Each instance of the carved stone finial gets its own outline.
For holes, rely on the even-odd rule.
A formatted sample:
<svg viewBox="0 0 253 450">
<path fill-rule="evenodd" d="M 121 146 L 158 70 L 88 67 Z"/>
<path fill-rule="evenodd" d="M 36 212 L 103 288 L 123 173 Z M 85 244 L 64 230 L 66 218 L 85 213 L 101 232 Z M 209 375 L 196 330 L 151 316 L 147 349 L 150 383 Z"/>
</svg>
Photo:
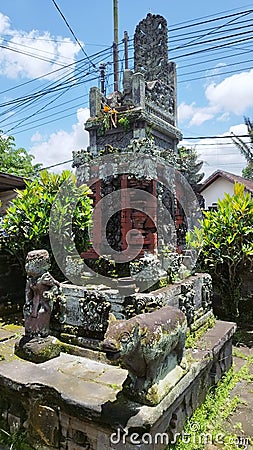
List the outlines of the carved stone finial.
<svg viewBox="0 0 253 450">
<path fill-rule="evenodd" d="M 150 106 L 158 107 L 160 111 L 166 111 L 167 119 L 173 124 L 175 123 L 176 113 L 176 67 L 174 62 L 169 62 L 168 57 L 168 39 L 167 22 L 163 16 L 148 14 L 146 18 L 140 22 L 136 28 L 134 39 L 134 65 L 135 73 L 141 73 L 145 80 L 146 84 L 146 88 L 145 97 Z"/>
<path fill-rule="evenodd" d="M 146 18 L 137 25 L 134 37 L 134 71 L 142 73 L 146 81 L 160 80 L 166 83 L 168 82 L 168 55 L 167 32 L 167 23 L 164 17 L 157 15 L 148 14 Z"/>
</svg>

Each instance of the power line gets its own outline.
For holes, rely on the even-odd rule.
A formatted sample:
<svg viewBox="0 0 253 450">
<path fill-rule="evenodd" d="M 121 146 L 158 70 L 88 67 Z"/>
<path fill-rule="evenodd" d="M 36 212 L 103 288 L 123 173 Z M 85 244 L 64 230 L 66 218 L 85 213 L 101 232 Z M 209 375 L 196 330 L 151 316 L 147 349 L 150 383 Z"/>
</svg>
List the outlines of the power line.
<svg viewBox="0 0 253 450">
<path fill-rule="evenodd" d="M 63 162 L 57 163 L 53 165 L 41 168 L 39 171 L 47 170 L 48 169 L 62 165 L 66 164 L 67 163 L 73 162 L 73 159 L 69 160 Z"/>
<path fill-rule="evenodd" d="M 15 46 L 19 47 L 26 48 L 33 50 L 37 53 L 39 53 L 38 52 L 47 54 L 52 56 L 51 59 L 51 61 L 53 56 L 55 59 L 55 53 L 50 52 L 45 50 L 42 50 L 38 48 L 29 46 L 24 44 L 25 43 L 19 43 L 12 40 L 10 40 L 2 39 L 2 43 L 3 42 L 10 45 L 9 46 L 8 48 L 15 50 Z M 72 58 L 61 56 L 61 59 L 64 59 L 73 61 L 73 58 Z M 10 46 L 11 44 L 13 47 L 13 48 Z M 72 43 L 71 40 L 70 43 Z M 34 42 L 34 39 L 33 40 Z"/>
<path fill-rule="evenodd" d="M 237 16 L 247 13 L 251 13 L 253 12 L 253 8 L 249 10 L 243 11 L 236 13 L 231 14 L 223 16 L 219 16 L 218 18 L 214 18 L 214 16 L 216 16 L 219 14 L 206 16 L 195 20 L 200 20 L 205 18 L 212 17 L 211 19 L 198 22 L 196 22 L 193 18 L 193 20 L 186 22 L 182 22 L 178 24 L 183 26 L 178 27 L 170 28 L 170 32 L 179 31 L 177 30 L 185 29 L 190 27 L 194 27 L 208 23 L 214 22 L 215 21 Z M 184 24 L 191 23 L 194 22 L 192 25 L 186 25 Z"/>
<path fill-rule="evenodd" d="M 241 40 L 234 41 L 216 46 L 209 48 L 207 48 L 193 52 L 188 53 L 181 55 L 173 57 L 173 60 L 176 60 L 181 58 L 190 56 L 194 55 L 211 51 L 215 49 L 220 49 L 225 47 L 229 45 L 236 45 L 241 42 L 245 42 L 253 39 L 253 37 L 248 37 L 250 38 L 239 39 Z"/>
<path fill-rule="evenodd" d="M 233 136 L 228 135 L 226 136 L 215 136 L 217 135 L 210 136 L 206 136 L 188 137 L 184 137 L 184 140 L 189 139 L 187 140 L 192 140 L 209 139 L 225 139 L 229 138 L 238 137 L 242 138 L 243 137 L 249 137 L 249 135 L 248 134 L 244 135 L 234 135 L 233 133 Z"/>
<path fill-rule="evenodd" d="M 211 76 L 204 75 L 206 76 L 197 77 L 180 81 L 177 83 L 179 84 L 197 80 L 204 79 L 208 77 L 209 78 L 216 76 L 217 76 L 217 74 Z M 219 72 L 218 75 L 225 75 L 241 72 L 243 68 L 241 68 L 231 71 Z M 249 67 L 245 67 L 243 70 L 248 70 L 252 69 L 252 65 Z"/>
<path fill-rule="evenodd" d="M 214 28 L 210 27 L 204 28 L 198 31 L 199 34 L 197 34 L 196 30 L 184 33 L 179 33 L 179 34 L 172 37 L 170 37 L 169 41 L 173 43 L 191 39 L 197 40 L 197 39 L 205 37 L 212 34 L 218 35 L 233 31 L 250 27 L 252 25 L 248 25 L 238 26 L 239 25 L 245 24 L 249 22 L 251 23 L 252 22 L 252 18 L 246 20 L 242 20 L 238 21 L 238 18 L 236 18 Z M 230 24 L 233 23 L 232 27 Z"/>
<path fill-rule="evenodd" d="M 52 59 L 50 59 L 40 56 L 36 56 L 36 55 L 21 51 L 21 50 L 14 49 L 10 47 L 7 47 L 3 45 L 0 45 L 0 48 L 2 48 L 6 50 L 12 51 L 22 55 L 29 56 L 33 58 L 47 62 L 52 62 Z M 65 65 L 60 63 L 54 62 L 54 63 L 54 64 L 62 67 Z"/>
<path fill-rule="evenodd" d="M 198 62 L 187 64 L 178 68 L 180 71 L 186 67 L 190 67 L 200 65 L 205 63 L 213 62 L 221 60 L 225 61 L 224 60 L 224 55 L 216 58 L 206 59 L 204 61 L 202 60 Z M 240 57 L 244 54 L 247 54 L 252 52 L 252 49 L 249 49 L 239 53 L 235 53 L 231 55 L 227 55 L 226 58 L 226 59 L 233 58 L 237 56 L 241 56 Z M 188 73 L 184 74 L 186 75 L 190 74 Z M 199 57 L 195 58 L 196 59 Z"/>
<path fill-rule="evenodd" d="M 199 39 L 198 38 L 198 42 L 193 42 L 187 43 L 182 46 L 174 47 L 176 48 L 172 48 L 168 51 L 175 51 L 182 48 L 190 47 L 195 46 L 212 43 L 217 41 L 224 40 L 252 33 L 252 30 L 248 31 L 246 31 L 234 34 L 234 33 L 230 35 L 207 40 L 203 41 L 199 41 Z M 249 26 L 252 27 L 252 25 Z"/>
<path fill-rule="evenodd" d="M 72 35 L 84 54 L 89 60 L 94 69 L 95 67 L 96 69 L 96 65 L 92 62 L 87 54 L 84 49 L 80 42 L 76 36 L 74 32 L 69 24 L 67 20 L 61 11 L 59 7 L 56 3 L 55 0 L 52 0 L 53 3 L 56 8 L 64 21 L 66 24 Z"/>
<path fill-rule="evenodd" d="M 50 76 L 57 73 L 58 72 L 67 68 L 69 68 L 76 65 L 77 64 L 82 63 L 87 60 L 87 56 L 78 61 L 75 61 L 72 63 L 65 65 L 64 66 L 54 70 L 46 73 L 40 76 L 26 82 L 20 84 L 13 87 L 0 92 L 0 94 L 3 94 L 11 91 L 12 90 L 17 89 L 24 86 L 32 83 L 39 80 Z M 110 46 L 103 50 L 92 55 L 90 56 L 94 59 L 95 57 L 99 57 L 106 54 L 110 50 L 111 52 L 112 47 Z"/>
<path fill-rule="evenodd" d="M 179 78 L 186 75 L 186 76 L 191 75 L 196 73 L 207 72 L 209 70 L 214 70 L 213 65 L 212 67 L 208 67 L 204 69 L 199 69 L 195 71 L 189 72 L 185 73 L 187 74 L 182 74 L 182 73 L 178 75 L 178 79 Z M 225 68 L 230 67 L 241 64 L 250 63 L 252 64 L 252 59 L 247 59 L 249 60 L 246 60 L 234 63 L 228 64 L 224 64 L 224 66 L 221 66 Z M 222 74 L 224 73 L 219 73 L 219 75 Z M 252 66 L 251 64 L 250 69 Z M 220 65 L 219 69 L 221 67 Z"/>
</svg>

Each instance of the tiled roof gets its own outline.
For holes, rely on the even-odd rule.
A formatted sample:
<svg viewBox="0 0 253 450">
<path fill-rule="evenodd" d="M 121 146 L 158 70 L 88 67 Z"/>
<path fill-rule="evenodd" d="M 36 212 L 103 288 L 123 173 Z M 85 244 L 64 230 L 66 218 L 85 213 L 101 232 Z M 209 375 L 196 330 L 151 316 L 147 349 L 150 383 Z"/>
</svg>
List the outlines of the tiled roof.
<svg viewBox="0 0 253 450">
<path fill-rule="evenodd" d="M 212 174 L 204 181 L 199 189 L 200 194 L 204 190 L 216 180 L 220 177 L 229 181 L 234 184 L 236 182 L 244 185 L 246 190 L 250 192 L 251 193 L 253 193 L 253 181 L 244 178 L 238 175 L 233 174 L 222 170 L 217 170 Z"/>
<path fill-rule="evenodd" d="M 0 173 L 0 192 L 4 192 L 10 190 L 15 189 L 17 188 L 22 189 L 25 187 L 25 183 L 23 178 L 19 176 L 9 174 L 1 172 Z"/>
</svg>

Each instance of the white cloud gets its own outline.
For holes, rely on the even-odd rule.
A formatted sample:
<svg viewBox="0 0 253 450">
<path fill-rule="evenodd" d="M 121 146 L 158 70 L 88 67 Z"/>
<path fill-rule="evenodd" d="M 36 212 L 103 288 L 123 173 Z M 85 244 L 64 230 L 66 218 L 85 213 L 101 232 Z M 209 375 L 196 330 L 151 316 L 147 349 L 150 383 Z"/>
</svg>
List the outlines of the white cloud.
<svg viewBox="0 0 253 450">
<path fill-rule="evenodd" d="M 179 121 L 183 121 L 182 122 L 189 119 L 193 116 L 195 108 L 195 104 L 193 101 L 192 103 L 188 105 L 184 102 L 183 102 L 179 105 L 178 110 L 178 117 Z"/>
<path fill-rule="evenodd" d="M 34 162 L 38 163 L 43 163 L 44 167 L 46 167 L 72 159 L 72 151 L 87 147 L 88 143 L 88 133 L 84 129 L 84 123 L 89 116 L 89 110 L 86 108 L 80 108 L 77 112 L 77 123 L 72 126 L 72 131 L 69 133 L 63 130 L 59 130 L 48 137 L 44 137 L 37 131 L 30 140 L 33 142 L 37 141 L 37 143 L 30 148 L 30 152 L 35 156 Z M 71 162 L 51 169 L 55 172 L 60 172 L 67 168 L 71 168 L 72 164 Z"/>
<path fill-rule="evenodd" d="M 226 65 L 225 63 L 218 63 L 214 68 L 206 70 L 206 77 L 205 86 L 208 86 L 209 84 L 214 82 L 214 79 L 218 82 L 221 76 L 222 71 Z"/>
<path fill-rule="evenodd" d="M 217 105 L 219 109 L 225 112 L 229 112 L 233 113 L 237 115 L 242 115 L 248 107 L 253 106 L 253 68 L 252 70 L 233 75 L 225 79 L 218 84 L 212 83 L 207 87 L 205 93 L 207 98 L 211 105 Z"/>
<path fill-rule="evenodd" d="M 195 102 L 188 104 L 183 102 L 179 105 L 178 110 L 179 121 L 190 126 L 194 125 L 198 126 L 214 118 L 220 121 L 225 121 L 229 120 L 231 114 L 240 115 L 240 116 L 246 113 L 247 108 L 253 107 L 253 68 L 252 70 L 228 77 L 219 83 L 210 83 L 205 89 L 205 95 L 209 105 L 202 107 L 198 107 Z"/>
<path fill-rule="evenodd" d="M 193 115 L 190 122 L 190 125 L 200 125 L 209 120 L 213 118 L 215 114 L 215 111 L 211 108 L 206 107 L 204 108 L 197 108 Z"/>
<path fill-rule="evenodd" d="M 34 78 L 42 76 L 46 79 L 52 79 L 56 75 L 45 75 L 48 73 L 67 65 L 73 64 L 80 49 L 79 45 L 71 41 L 71 39 L 58 36 L 56 37 L 47 32 L 42 33 L 37 30 L 27 32 L 11 29 L 9 18 L 0 13 L 0 41 L 2 36 L 9 36 L 8 42 L 2 40 L 2 44 L 7 48 L 0 48 L 0 74 L 14 79 L 19 78 Z M 74 71 L 74 65 L 67 70 Z M 59 74 L 63 75 L 62 70 Z"/>
<path fill-rule="evenodd" d="M 246 167 L 247 163 L 245 159 L 234 144 L 230 136 L 232 131 L 236 135 L 243 135 L 247 134 L 247 129 L 244 123 L 230 127 L 226 133 L 222 134 L 220 139 L 205 139 L 195 143 L 194 147 L 199 155 L 199 160 L 204 161 L 203 170 L 205 173 L 205 178 L 212 174 L 215 170 L 220 169 L 239 175 L 241 175 L 242 169 Z M 193 145 L 183 141 L 183 145 L 188 146 Z M 227 135 L 227 139 L 223 137 Z"/>
<path fill-rule="evenodd" d="M 39 131 L 35 131 L 37 132 L 31 137 L 31 142 L 38 142 L 42 140 L 43 138 L 40 132 Z"/>
<path fill-rule="evenodd" d="M 10 21 L 9 17 L 6 16 L 0 12 L 0 35 L 9 33 L 10 28 Z"/>
<path fill-rule="evenodd" d="M 200 125 L 206 121 L 212 119 L 217 112 L 217 108 L 214 106 L 209 106 L 201 108 L 202 107 L 197 107 L 194 102 L 189 105 L 187 105 L 187 104 L 183 102 L 179 105 L 178 112 L 179 121 L 182 122 L 188 121 L 189 122 L 189 126 L 194 125 Z"/>
<path fill-rule="evenodd" d="M 217 117 L 217 120 L 221 122 L 226 122 L 230 120 L 230 113 L 226 112 L 221 115 Z"/>
</svg>

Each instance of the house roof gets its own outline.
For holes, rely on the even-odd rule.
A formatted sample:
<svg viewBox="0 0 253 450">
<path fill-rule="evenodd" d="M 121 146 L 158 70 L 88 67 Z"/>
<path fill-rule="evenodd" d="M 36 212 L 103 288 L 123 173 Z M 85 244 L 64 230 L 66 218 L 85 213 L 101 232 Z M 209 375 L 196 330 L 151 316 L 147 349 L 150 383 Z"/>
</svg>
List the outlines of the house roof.
<svg viewBox="0 0 253 450">
<path fill-rule="evenodd" d="M 21 189 L 25 188 L 25 185 L 24 178 L 14 175 L 1 172 L 0 173 L 0 192 L 5 192 L 14 189 L 18 188 Z"/>
<path fill-rule="evenodd" d="M 199 189 L 200 194 L 202 192 L 210 185 L 219 178 L 222 178 L 234 184 L 236 182 L 244 185 L 246 190 L 251 193 L 253 193 L 253 181 L 249 180 L 237 175 L 221 170 L 217 170 L 212 174 L 204 181 Z"/>
</svg>

